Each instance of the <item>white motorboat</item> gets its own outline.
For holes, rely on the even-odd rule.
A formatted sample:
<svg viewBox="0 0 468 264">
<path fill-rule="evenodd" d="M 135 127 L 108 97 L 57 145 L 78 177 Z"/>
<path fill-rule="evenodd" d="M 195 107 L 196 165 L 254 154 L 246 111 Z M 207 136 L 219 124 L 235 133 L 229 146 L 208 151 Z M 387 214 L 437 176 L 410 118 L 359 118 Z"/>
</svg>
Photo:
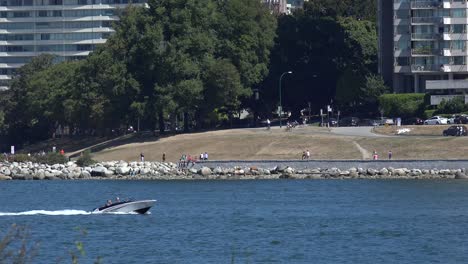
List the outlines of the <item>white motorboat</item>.
<svg viewBox="0 0 468 264">
<path fill-rule="evenodd" d="M 156 200 L 141 200 L 135 201 L 129 200 L 131 201 L 124 201 L 106 204 L 106 205 L 101 207 L 93 209 L 93 213 L 129 213 L 134 212 L 140 214 L 144 214 L 155 204 Z"/>
</svg>

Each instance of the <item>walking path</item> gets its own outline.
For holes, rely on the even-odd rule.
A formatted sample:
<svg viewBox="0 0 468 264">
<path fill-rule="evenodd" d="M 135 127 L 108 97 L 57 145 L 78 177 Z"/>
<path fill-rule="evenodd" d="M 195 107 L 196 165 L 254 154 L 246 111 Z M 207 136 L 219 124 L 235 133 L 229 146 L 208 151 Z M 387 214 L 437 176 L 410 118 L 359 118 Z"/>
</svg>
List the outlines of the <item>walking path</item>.
<svg viewBox="0 0 468 264">
<path fill-rule="evenodd" d="M 393 137 L 387 135 L 377 134 L 372 132 L 373 127 L 369 126 L 364 126 L 362 127 L 335 127 L 331 129 L 331 132 L 335 134 L 349 136 L 372 137 Z"/>
<path fill-rule="evenodd" d="M 358 148 L 362 155 L 362 159 L 364 160 L 369 159 L 371 159 L 371 153 L 367 150 L 360 146 L 357 142 L 353 141 L 353 144 Z"/>
</svg>

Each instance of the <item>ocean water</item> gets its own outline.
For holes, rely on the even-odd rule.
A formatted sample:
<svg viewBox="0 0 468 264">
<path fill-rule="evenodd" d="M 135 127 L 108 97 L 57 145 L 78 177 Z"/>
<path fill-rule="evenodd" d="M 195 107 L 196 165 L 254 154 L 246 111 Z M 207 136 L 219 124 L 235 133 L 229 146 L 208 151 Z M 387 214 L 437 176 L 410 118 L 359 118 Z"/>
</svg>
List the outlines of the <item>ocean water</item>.
<svg viewBox="0 0 468 264">
<path fill-rule="evenodd" d="M 468 263 L 468 181 L 434 180 L 379 180 L 265 180 L 259 181 L 6 181 L 0 182 L 0 227 L 3 234 L 13 223 L 27 227 L 30 234 L 30 241 L 38 243 L 34 263 L 71 263 L 69 251 L 75 249 L 74 242 L 83 242 L 85 255 L 79 257 L 79 263 L 91 263 L 99 257 L 102 263 Z M 93 208 L 116 196 L 121 198 L 156 199 L 157 202 L 148 215 L 124 214 L 90 214 Z"/>
</svg>

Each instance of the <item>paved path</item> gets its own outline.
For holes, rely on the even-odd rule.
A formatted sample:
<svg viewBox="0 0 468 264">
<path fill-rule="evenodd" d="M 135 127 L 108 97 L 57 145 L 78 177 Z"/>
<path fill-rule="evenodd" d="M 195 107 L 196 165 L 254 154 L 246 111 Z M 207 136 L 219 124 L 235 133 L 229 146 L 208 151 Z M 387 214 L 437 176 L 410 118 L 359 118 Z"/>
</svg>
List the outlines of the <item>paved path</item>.
<svg viewBox="0 0 468 264">
<path fill-rule="evenodd" d="M 337 127 L 331 128 L 331 132 L 335 134 L 347 136 L 371 137 L 393 137 L 387 135 L 377 134 L 372 132 L 372 126 L 364 126 L 360 127 Z"/>
<path fill-rule="evenodd" d="M 455 169 L 468 168 L 468 160 L 256 160 L 244 161 L 240 160 L 222 161 L 202 161 L 196 163 L 195 168 L 200 168 L 204 166 L 213 168 L 218 167 L 230 168 L 239 167 L 244 168 L 254 166 L 261 168 L 266 168 L 270 169 L 276 166 L 289 166 L 296 169 L 329 168 L 349 169 L 352 168 L 371 168 L 378 169 L 391 167 L 396 168 L 421 169 Z"/>
</svg>

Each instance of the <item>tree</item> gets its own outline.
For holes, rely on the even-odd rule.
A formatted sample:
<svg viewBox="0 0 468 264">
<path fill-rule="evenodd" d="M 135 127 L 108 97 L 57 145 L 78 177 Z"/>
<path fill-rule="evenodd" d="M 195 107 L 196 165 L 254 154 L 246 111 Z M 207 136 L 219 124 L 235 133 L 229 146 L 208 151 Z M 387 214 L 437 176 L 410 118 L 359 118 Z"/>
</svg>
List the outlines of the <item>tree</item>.
<svg viewBox="0 0 468 264">
<path fill-rule="evenodd" d="M 362 102 L 369 104 L 376 105 L 378 102 L 379 97 L 384 94 L 389 92 L 391 90 L 385 84 L 382 77 L 379 75 L 375 75 L 371 74 L 371 75 L 366 76 L 365 84 L 361 89 L 361 98 Z"/>
<path fill-rule="evenodd" d="M 468 110 L 468 106 L 465 103 L 464 96 L 458 96 L 448 100 L 442 100 L 440 104 L 437 107 L 437 109 L 434 114 L 455 114 L 463 112 Z"/>
<path fill-rule="evenodd" d="M 424 100 L 425 94 L 384 94 L 379 97 L 379 104 L 385 115 L 389 115 L 389 116 L 406 118 L 409 117 L 422 116 L 424 111 L 425 105 Z"/>
</svg>

